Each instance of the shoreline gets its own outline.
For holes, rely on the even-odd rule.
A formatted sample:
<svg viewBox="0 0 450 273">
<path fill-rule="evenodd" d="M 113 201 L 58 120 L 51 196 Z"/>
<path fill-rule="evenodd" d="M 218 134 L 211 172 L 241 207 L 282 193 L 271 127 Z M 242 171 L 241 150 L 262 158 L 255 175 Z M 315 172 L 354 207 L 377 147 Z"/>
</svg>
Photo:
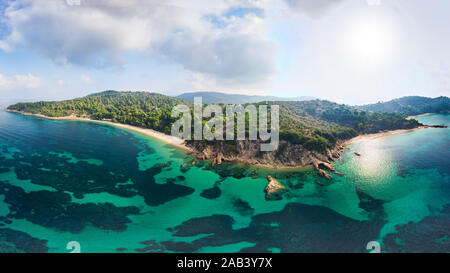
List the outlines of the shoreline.
<svg viewBox="0 0 450 273">
<path fill-rule="evenodd" d="M 178 148 L 196 157 L 195 152 L 192 148 L 186 145 L 184 140 L 182 139 L 159 132 L 152 129 L 143 128 L 135 126 L 103 120 L 95 120 L 85 117 L 78 117 L 73 114 L 69 116 L 59 117 L 53 117 L 14 110 L 5 109 L 6 112 L 18 113 L 27 116 L 31 116 L 53 120 L 62 120 L 85 121 L 109 125 L 142 134 Z M 392 135 L 397 134 L 410 132 L 422 129 L 431 128 L 426 125 L 410 129 L 402 129 L 371 134 L 359 135 L 351 139 L 342 142 L 341 146 L 347 146 L 360 141 L 375 139 Z M 287 171 L 304 170 L 314 168 L 314 165 L 294 166 L 274 166 L 260 163 L 254 164 L 251 162 L 237 160 L 231 161 L 224 160 L 231 164 L 244 164 L 251 165 L 257 168 L 276 171 Z M 421 116 L 430 115 L 433 113 L 428 113 L 420 115 Z M 417 116 L 411 116 L 411 118 L 419 117 Z"/>
<path fill-rule="evenodd" d="M 423 114 L 411 116 L 406 117 L 407 120 L 415 119 L 417 118 L 426 116 L 434 114 L 435 113 L 425 113 Z"/>
<path fill-rule="evenodd" d="M 151 129 L 143 128 L 135 126 L 103 120 L 95 120 L 88 118 L 82 117 L 78 117 L 75 115 L 66 116 L 62 117 L 52 117 L 39 114 L 28 113 L 20 111 L 15 110 L 11 110 L 5 109 L 5 111 L 15 113 L 21 114 L 27 116 L 31 116 L 53 120 L 62 120 L 85 121 L 97 123 L 104 124 L 128 130 L 148 136 L 170 145 L 181 149 L 187 152 L 192 152 L 193 150 L 184 144 L 184 140 L 179 138 L 156 131 Z"/>
<path fill-rule="evenodd" d="M 370 140 L 388 136 L 403 133 L 412 132 L 418 130 L 429 128 L 431 128 L 428 126 L 420 126 L 415 128 L 409 129 L 401 129 L 384 132 L 382 132 L 370 134 L 359 135 L 355 137 L 348 140 L 344 141 L 343 145 L 345 146 L 358 142 L 366 140 Z"/>
<path fill-rule="evenodd" d="M 104 124 L 128 130 L 142 134 L 146 136 L 154 138 L 160 141 L 173 146 L 182 150 L 196 157 L 193 149 L 186 145 L 184 140 L 173 136 L 167 135 L 163 133 L 150 129 L 143 128 L 131 125 L 102 120 L 95 120 L 85 117 L 78 117 L 73 114 L 69 116 L 59 117 L 52 117 L 40 114 L 36 114 L 13 110 L 4 109 L 4 111 L 23 115 L 36 117 L 53 120 L 84 121 L 97 123 Z M 252 164 L 251 162 L 241 161 L 225 161 L 231 164 L 236 164 L 251 165 L 257 168 L 274 171 L 287 171 L 304 170 L 311 169 L 314 167 L 311 165 L 299 166 L 273 166 L 265 164 L 257 163 L 259 164 Z"/>
</svg>

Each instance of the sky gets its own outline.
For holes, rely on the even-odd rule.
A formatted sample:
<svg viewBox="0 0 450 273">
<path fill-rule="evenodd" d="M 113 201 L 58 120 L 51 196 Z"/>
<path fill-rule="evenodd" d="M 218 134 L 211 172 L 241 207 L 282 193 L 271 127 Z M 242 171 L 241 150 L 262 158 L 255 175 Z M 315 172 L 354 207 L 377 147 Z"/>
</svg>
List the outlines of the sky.
<svg viewBox="0 0 450 273">
<path fill-rule="evenodd" d="M 69 99 L 105 90 L 156 92 L 173 96 L 186 92 L 207 91 L 288 97 L 311 96 L 348 104 L 363 104 L 384 101 L 408 95 L 434 96 L 450 96 L 450 1 L 446 0 L 171 0 L 160 1 L 148 0 L 0 0 L 0 99 L 47 100 Z"/>
</svg>

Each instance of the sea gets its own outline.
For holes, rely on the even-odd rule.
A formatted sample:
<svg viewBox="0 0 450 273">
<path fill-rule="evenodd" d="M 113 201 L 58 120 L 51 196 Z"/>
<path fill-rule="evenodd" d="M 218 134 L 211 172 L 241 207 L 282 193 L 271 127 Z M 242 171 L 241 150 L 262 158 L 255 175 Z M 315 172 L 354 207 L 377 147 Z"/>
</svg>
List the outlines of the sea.
<svg viewBox="0 0 450 273">
<path fill-rule="evenodd" d="M 344 176 L 333 175 L 332 181 L 321 177 L 312 169 L 276 171 L 240 164 L 224 164 L 213 167 L 208 161 L 199 161 L 179 149 L 147 136 L 113 126 L 85 121 L 51 120 L 0 111 L 0 252 L 77 252 L 90 253 L 101 252 L 116 253 L 193 252 L 202 253 L 267 252 L 278 253 L 357 252 L 450 252 L 450 129 L 429 128 L 356 142 L 348 146 L 341 159 L 333 164 Z M 280 200 L 266 200 L 264 191 L 268 173 L 279 180 L 287 189 Z M 417 118 L 424 124 L 450 124 L 450 115 L 435 114 Z"/>
</svg>

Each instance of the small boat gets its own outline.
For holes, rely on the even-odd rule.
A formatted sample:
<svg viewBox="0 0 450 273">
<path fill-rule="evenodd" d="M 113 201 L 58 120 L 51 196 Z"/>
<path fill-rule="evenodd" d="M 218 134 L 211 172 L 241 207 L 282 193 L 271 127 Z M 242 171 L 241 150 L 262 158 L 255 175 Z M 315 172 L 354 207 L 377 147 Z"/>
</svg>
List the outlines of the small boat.
<svg viewBox="0 0 450 273">
<path fill-rule="evenodd" d="M 361 156 L 361 154 L 357 152 L 355 152 L 353 153 L 357 156 Z"/>
</svg>

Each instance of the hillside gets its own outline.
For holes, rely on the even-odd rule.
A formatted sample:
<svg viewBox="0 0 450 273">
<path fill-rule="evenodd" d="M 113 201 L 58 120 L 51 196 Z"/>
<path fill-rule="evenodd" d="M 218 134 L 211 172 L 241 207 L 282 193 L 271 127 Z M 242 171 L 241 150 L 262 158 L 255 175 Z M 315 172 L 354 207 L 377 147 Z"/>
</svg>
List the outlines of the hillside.
<svg viewBox="0 0 450 273">
<path fill-rule="evenodd" d="M 41 114 L 52 117 L 57 117 L 68 116 L 72 114 L 79 116 L 86 116 L 97 120 L 108 119 L 115 122 L 132 125 L 145 128 L 150 128 L 170 135 L 171 124 L 177 119 L 170 118 L 171 110 L 176 104 L 188 104 L 191 102 L 163 95 L 157 93 L 141 92 L 129 92 L 105 91 L 80 98 L 56 102 L 52 100 L 48 102 L 44 101 L 32 103 L 18 103 L 10 106 L 6 109 L 21 111 L 34 114 Z"/>
<path fill-rule="evenodd" d="M 358 106 L 358 108 L 363 110 L 377 112 L 391 112 L 400 113 L 408 116 L 413 115 L 418 115 L 426 113 L 446 113 L 450 112 L 450 99 L 447 97 L 442 97 L 432 98 L 416 96 L 408 96 L 386 102 L 379 102 L 375 104 L 370 104 L 366 105 Z"/>
<path fill-rule="evenodd" d="M 296 97 L 290 98 L 285 98 L 273 96 L 246 95 L 240 94 L 230 94 L 218 92 L 194 92 L 190 93 L 184 93 L 176 97 L 180 98 L 193 101 L 194 97 L 202 97 L 203 103 L 213 103 L 236 104 L 255 103 L 265 101 L 299 101 L 312 100 L 316 98 L 305 96 Z"/>
<path fill-rule="evenodd" d="M 280 145 L 277 151 L 265 153 L 261 153 L 253 142 L 259 143 L 259 141 L 218 141 L 214 142 L 202 141 L 191 141 L 187 143 L 206 158 L 214 158 L 220 154 L 229 159 L 246 160 L 259 163 L 284 165 L 293 166 L 311 164 L 314 159 L 318 157 L 322 160 L 332 159 L 331 152 L 342 141 L 364 133 L 374 133 L 383 130 L 405 129 L 414 128 L 420 125 L 416 120 L 406 120 L 403 115 L 392 113 L 376 113 L 358 110 L 351 107 L 321 100 L 287 102 L 281 101 L 268 103 L 280 105 Z M 106 91 L 75 99 L 57 102 L 20 103 L 9 106 L 8 110 L 18 111 L 55 117 L 74 115 L 100 120 L 106 119 L 115 122 L 153 129 L 164 133 L 169 134 L 173 123 L 176 119 L 171 117 L 171 108 L 180 103 L 192 106 L 192 102 L 155 93 Z"/>
</svg>

